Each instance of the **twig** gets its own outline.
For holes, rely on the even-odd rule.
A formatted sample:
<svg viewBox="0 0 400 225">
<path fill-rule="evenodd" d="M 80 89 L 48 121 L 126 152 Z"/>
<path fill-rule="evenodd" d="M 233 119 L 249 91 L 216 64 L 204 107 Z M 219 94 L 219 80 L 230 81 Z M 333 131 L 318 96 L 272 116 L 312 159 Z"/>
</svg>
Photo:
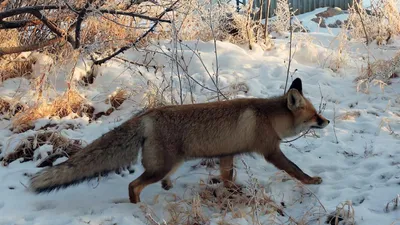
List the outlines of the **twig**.
<svg viewBox="0 0 400 225">
<path fill-rule="evenodd" d="M 128 45 L 124 46 L 109 56 L 106 57 L 100 60 L 95 61 L 94 64 L 99 65 L 100 65 L 111 59 L 116 56 L 132 47 L 136 46 L 137 42 L 138 43 L 144 38 L 151 32 L 155 29 L 155 27 L 159 24 L 160 20 L 156 20 L 152 26 L 144 33 L 139 37 L 132 43 Z M 170 6 L 161 13 L 158 17 L 158 19 L 160 19 L 168 12 L 172 10 L 172 8 L 181 0 L 177 0 Z"/>
<path fill-rule="evenodd" d="M 188 73 L 187 68 L 186 68 L 178 62 L 179 67 L 184 71 L 186 76 L 193 81 L 198 85 L 203 88 L 209 91 L 214 92 L 218 92 L 218 90 L 215 90 L 208 87 L 202 84 L 190 75 Z M 172 58 L 172 56 L 162 51 L 161 52 L 153 50 L 145 50 L 149 52 L 161 54 L 169 58 Z M 196 55 L 194 51 L 192 49 L 193 56 L 192 54 L 192 58 L 195 54 Z M 183 46 L 187 47 L 189 46 L 185 45 Z"/>
<path fill-rule="evenodd" d="M 264 28 L 265 44 L 267 40 L 268 30 L 268 21 L 270 10 L 270 6 L 271 0 L 265 0 L 268 2 L 267 6 L 267 10 L 265 18 Z"/>
<path fill-rule="evenodd" d="M 209 8 L 210 14 L 210 28 L 212 33 L 213 39 L 214 48 L 215 60 L 216 65 L 215 78 L 215 84 L 218 91 L 219 89 L 219 66 L 218 55 L 217 48 L 216 37 L 213 25 L 212 24 L 212 6 L 210 10 Z M 220 92 L 221 91 L 217 92 L 217 98 L 219 102 L 220 100 Z M 225 97 L 224 97 L 225 99 L 227 98 Z M 212 4 L 211 2 L 210 4 Z"/>
<path fill-rule="evenodd" d="M 289 20 L 290 24 L 289 28 L 290 32 L 289 49 L 289 58 L 287 70 L 287 74 L 285 86 L 284 90 L 284 94 L 286 93 L 288 82 L 289 75 L 290 73 L 290 69 L 292 58 L 292 40 L 293 34 L 292 19 L 290 18 Z M 289 5 L 289 2 L 288 3 Z"/>
<path fill-rule="evenodd" d="M 304 136 L 309 133 L 309 132 L 311 129 L 312 128 L 309 129 L 305 132 L 299 136 L 291 140 L 285 141 L 280 141 L 283 143 L 289 143 L 295 141 L 300 138 Z"/>
<path fill-rule="evenodd" d="M 76 49 L 80 47 L 80 35 L 81 25 L 83 21 L 85 15 L 90 5 L 92 4 L 93 0 L 88 0 L 85 5 L 83 9 L 79 12 L 78 17 L 76 22 L 75 31 L 75 43 L 74 48 Z"/>
<path fill-rule="evenodd" d="M 100 9 L 99 8 L 98 12 L 108 14 L 123 15 L 128 16 L 135 17 L 151 21 L 156 21 L 160 22 L 171 23 L 171 21 L 170 20 L 162 19 L 158 17 L 151 17 L 144 15 L 131 12 L 120 11 L 116 10 Z M 92 10 L 88 10 L 88 12 L 92 12 Z"/>
<path fill-rule="evenodd" d="M 218 93 L 224 98 L 227 100 L 229 99 L 221 92 L 221 91 L 217 85 L 216 81 L 213 78 L 210 72 L 207 68 L 203 60 L 196 50 L 191 48 L 189 48 L 191 47 L 187 45 L 183 45 L 185 46 L 194 53 L 195 56 L 197 57 L 204 68 L 206 72 L 210 78 L 214 85 L 217 89 L 217 93 Z"/>
<path fill-rule="evenodd" d="M 336 134 L 336 112 L 335 107 L 336 103 L 334 106 L 333 119 L 333 127 L 334 135 L 336 140 L 336 144 L 340 143 L 339 142 Z"/>
<path fill-rule="evenodd" d="M 369 45 L 369 40 L 367 32 L 365 26 L 363 19 L 361 15 L 359 7 L 361 6 L 359 5 L 361 4 L 357 3 L 356 2 L 355 9 L 360 18 L 361 24 L 362 24 L 366 39 L 366 45 Z"/>
<path fill-rule="evenodd" d="M 183 104 L 183 92 L 181 74 L 179 69 L 178 60 L 178 31 L 175 22 L 172 23 L 174 24 L 172 25 L 173 37 L 173 50 L 174 48 L 173 52 L 172 50 L 174 57 L 172 57 L 173 64 L 175 61 L 176 71 L 177 75 L 179 84 L 179 92 L 180 104 Z M 172 86 L 173 79 L 172 79 L 174 67 L 174 65 L 172 65 L 171 68 L 171 76 L 170 81 L 171 79 L 171 84 Z M 173 19 L 174 22 L 175 21 L 175 13 L 173 13 Z M 171 98 L 172 96 L 172 88 L 171 90 Z"/>
</svg>

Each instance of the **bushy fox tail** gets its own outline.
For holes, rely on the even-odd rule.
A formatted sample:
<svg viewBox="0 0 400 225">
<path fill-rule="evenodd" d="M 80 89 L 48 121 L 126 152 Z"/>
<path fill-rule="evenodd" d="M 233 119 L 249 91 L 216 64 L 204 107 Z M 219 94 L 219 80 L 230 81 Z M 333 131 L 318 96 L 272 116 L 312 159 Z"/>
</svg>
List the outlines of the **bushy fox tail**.
<svg viewBox="0 0 400 225">
<path fill-rule="evenodd" d="M 127 121 L 120 126 L 102 136 L 68 159 L 68 160 L 53 167 L 48 168 L 34 175 L 30 180 L 30 190 L 37 193 L 45 192 L 49 192 L 77 184 L 82 182 L 113 171 L 123 166 L 127 166 L 132 163 L 136 162 L 139 150 L 143 141 L 143 129 L 139 119 L 132 119 Z"/>
</svg>

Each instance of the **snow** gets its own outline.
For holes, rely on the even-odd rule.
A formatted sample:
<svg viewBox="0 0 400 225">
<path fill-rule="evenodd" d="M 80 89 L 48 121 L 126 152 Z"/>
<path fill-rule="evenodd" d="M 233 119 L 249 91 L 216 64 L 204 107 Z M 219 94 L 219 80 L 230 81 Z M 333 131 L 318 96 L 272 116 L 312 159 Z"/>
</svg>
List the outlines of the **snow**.
<svg viewBox="0 0 400 225">
<path fill-rule="evenodd" d="M 400 78 L 392 79 L 392 83 L 383 90 L 376 86 L 371 86 L 368 93 L 357 92 L 356 84 L 353 80 L 358 76 L 361 66 L 365 64 L 364 56 L 370 51 L 376 59 L 388 59 L 400 50 L 400 39 L 396 39 L 390 46 L 380 47 L 373 44 L 367 49 L 357 42 L 349 42 L 347 63 L 335 71 L 328 67 L 338 45 L 334 35 L 320 30 L 313 30 L 308 34 L 296 34 L 293 45 L 295 53 L 290 72 L 296 71 L 292 76 L 302 78 L 305 96 L 318 108 L 322 96 L 326 107 L 322 114 L 335 123 L 322 130 L 317 130 L 315 137 L 307 136 L 290 143 L 283 143 L 281 147 L 286 156 L 308 174 L 323 177 L 323 184 L 300 186 L 291 179 L 281 182 L 283 175 L 261 157 L 249 155 L 234 158 L 237 169 L 237 182 L 246 186 L 249 176 L 241 159 L 245 161 L 253 175 L 268 192 L 269 196 L 278 203 L 285 202 L 287 214 L 298 221 L 309 211 L 321 210 L 320 203 L 328 211 L 323 214 L 334 212 L 337 206 L 346 201 L 351 201 L 355 211 L 355 220 L 359 225 L 380 224 L 390 224 L 400 217 L 400 210 L 384 212 L 385 205 L 396 197 L 400 188 Z M 148 224 L 145 212 L 154 212 L 158 222 L 168 221 L 169 217 L 165 209 L 177 197 L 190 199 L 202 189 L 199 183 L 209 178 L 209 173 L 219 175 L 218 170 L 210 170 L 203 167 L 192 169 L 200 160 L 185 162 L 172 177 L 175 186 L 168 191 L 161 189 L 160 183 L 153 184 L 144 189 L 141 196 L 142 203 L 137 205 L 126 203 L 128 196 L 128 184 L 144 171 L 140 164 L 135 165 L 135 173 L 112 174 L 106 177 L 46 195 L 34 195 L 25 189 L 30 174 L 40 171 L 35 161 L 21 163 L 17 160 L 5 167 L 0 167 L 0 225 L 21 225 L 132 224 L 139 225 Z M 161 85 L 160 73 L 120 61 L 112 61 L 96 69 L 97 78 L 94 83 L 79 90 L 100 111 L 106 109 L 105 99 L 118 88 L 122 87 L 132 91 L 132 97 L 121 105 L 120 109 L 89 124 L 88 117 L 78 118 L 72 116 L 58 120 L 46 118 L 36 122 L 36 128 L 44 127 L 46 123 L 66 123 L 75 125 L 75 129 L 64 129 L 62 134 L 69 138 L 89 143 L 120 124 L 144 105 L 143 95 L 149 88 L 147 80 Z M 217 42 L 219 61 L 220 84 L 222 91 L 231 90 L 231 98 L 244 97 L 248 98 L 257 97 L 264 98 L 282 94 L 285 83 L 289 50 L 288 39 L 276 39 L 274 49 L 265 52 L 256 44 L 253 50 L 225 42 Z M 20 134 L 9 132 L 10 120 L 0 120 L 0 157 L 9 152 L 22 140 L 34 132 L 30 131 Z M 187 61 L 192 58 L 187 71 L 204 86 L 213 88 L 213 83 L 198 57 L 191 58 L 194 52 L 184 46 L 182 54 Z M 215 68 L 214 42 L 187 41 L 183 43 L 193 49 L 199 49 L 201 58 L 211 74 Z M 29 90 L 29 81 L 22 78 L 14 78 L 6 81 L 0 85 L 0 95 L 11 97 L 22 90 Z M 218 224 L 222 220 L 234 224 L 253 224 L 249 217 L 237 218 L 231 214 L 223 215 L 217 210 L 202 208 L 212 224 Z M 149 63 L 154 66 L 165 67 L 163 71 L 172 72 L 170 59 L 158 53 Z M 196 85 L 193 91 L 197 103 L 212 99 L 214 94 Z M 144 58 L 144 53 L 130 50 L 121 56 L 133 61 Z M 232 85 L 245 84 L 249 89 L 247 93 L 234 91 Z M 83 62 L 78 64 L 79 69 L 74 76 L 81 77 L 88 69 Z M 260 224 L 269 224 L 270 214 L 260 213 Z M 35 154 L 46 155 L 51 146 L 42 146 Z M 167 41 L 159 43 L 166 53 L 171 45 Z M 276 216 L 281 221 L 287 221 L 288 217 Z M 307 21 L 310 15 L 304 15 L 299 19 Z M 190 103 L 190 96 L 185 96 L 184 102 Z M 31 92 L 22 97 L 29 100 Z M 307 224 L 320 224 L 317 220 Z M 309 218 L 319 216 L 313 213 Z M 179 82 L 174 76 L 174 84 Z M 62 157 L 57 163 L 66 159 Z M 353 116 L 345 115 L 353 112 Z M 314 15 L 321 10 L 315 10 Z M 308 35 L 305 40 L 302 35 Z"/>
</svg>

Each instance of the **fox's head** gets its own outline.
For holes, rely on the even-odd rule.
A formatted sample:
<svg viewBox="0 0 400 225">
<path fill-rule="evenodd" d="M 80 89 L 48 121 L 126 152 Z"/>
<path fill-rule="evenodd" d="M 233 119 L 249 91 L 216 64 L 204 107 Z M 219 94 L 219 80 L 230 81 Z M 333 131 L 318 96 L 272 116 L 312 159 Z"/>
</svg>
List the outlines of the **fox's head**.
<svg viewBox="0 0 400 225">
<path fill-rule="evenodd" d="M 302 87 L 302 82 L 300 78 L 296 78 L 292 83 L 287 93 L 287 106 L 293 115 L 294 120 L 293 125 L 295 130 L 294 132 L 298 134 L 303 131 L 313 128 L 321 129 L 327 126 L 331 122 L 319 114 L 309 100 L 303 96 Z"/>
</svg>

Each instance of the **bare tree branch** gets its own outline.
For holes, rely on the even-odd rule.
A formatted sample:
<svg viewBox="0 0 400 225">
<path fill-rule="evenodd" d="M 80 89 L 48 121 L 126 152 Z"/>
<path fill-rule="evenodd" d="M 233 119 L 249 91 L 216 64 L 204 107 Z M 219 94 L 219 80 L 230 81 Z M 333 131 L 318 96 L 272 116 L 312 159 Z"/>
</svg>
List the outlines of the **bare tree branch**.
<svg viewBox="0 0 400 225">
<path fill-rule="evenodd" d="M 49 46 L 61 41 L 64 38 L 60 37 L 56 37 L 56 38 L 51 39 L 43 42 L 26 46 L 10 47 L 8 47 L 0 48 L 0 56 L 2 56 L 6 54 L 21 53 L 19 52 L 31 51 L 39 49 L 44 47 Z"/>
<path fill-rule="evenodd" d="M 13 16 L 25 13 L 31 13 L 35 11 L 48 10 L 52 10 L 57 9 L 61 10 L 65 9 L 69 9 L 74 12 L 80 11 L 84 10 L 82 9 L 76 8 L 72 10 L 73 9 L 69 8 L 73 6 L 62 5 L 64 6 L 52 5 L 44 5 L 40 6 L 30 6 L 13 9 L 2 12 L 0 12 L 0 20 Z M 132 12 L 121 11 L 117 10 L 101 9 L 96 9 L 92 10 L 87 8 L 86 13 L 97 12 L 108 14 L 123 15 L 140 18 L 148 20 L 153 21 L 165 22 L 170 23 L 170 20 L 166 20 L 158 18 L 150 17 L 145 15 L 139 14 Z"/>
<path fill-rule="evenodd" d="M 137 13 L 122 11 L 114 10 L 100 9 L 99 12 L 109 14 L 124 15 L 134 17 L 136 17 L 152 21 L 156 21 L 161 22 L 171 23 L 171 21 L 169 20 L 161 19 L 157 17 L 157 18 L 150 17 L 145 15 L 137 14 Z"/>
<path fill-rule="evenodd" d="M 85 5 L 83 9 L 79 12 L 75 28 L 75 44 L 74 48 L 76 49 L 80 47 L 80 33 L 81 25 L 82 23 L 87 10 L 88 10 L 89 6 L 92 4 L 93 0 L 88 0 Z"/>
<path fill-rule="evenodd" d="M 49 29 L 60 37 L 67 37 L 67 41 L 73 45 L 73 46 L 75 45 L 75 41 L 73 37 L 69 35 L 67 35 L 65 31 L 57 27 L 53 22 L 49 20 L 39 11 L 31 11 L 33 12 L 29 12 L 44 23 Z"/>
<path fill-rule="evenodd" d="M 97 61 L 98 65 L 121 53 L 140 42 L 145 37 L 161 22 L 165 22 L 170 23 L 170 20 L 161 19 L 167 12 L 171 11 L 179 0 L 174 3 L 156 18 L 130 12 L 102 9 L 88 9 L 94 0 L 88 0 L 83 9 L 74 8 L 68 5 L 52 5 L 30 6 L 7 10 L 0 13 L 0 29 L 6 29 L 21 28 L 27 26 L 33 26 L 43 24 L 47 26 L 52 32 L 59 37 L 48 40 L 43 43 L 39 43 L 26 46 L 7 48 L 2 48 L 0 54 L 1 55 L 24 51 L 24 49 L 32 50 L 53 44 L 65 38 L 75 49 L 80 47 L 80 32 L 82 23 L 86 14 L 92 12 L 98 12 L 108 14 L 122 15 L 141 18 L 147 20 L 154 21 L 154 23 L 150 29 L 141 36 L 133 43 L 127 46 L 123 47 L 119 50 L 105 59 Z M 45 15 L 40 12 L 43 10 L 57 10 L 68 9 L 78 13 L 77 21 L 69 27 L 68 31 L 59 28 L 54 20 L 49 20 Z M 37 19 L 10 21 L 5 21 L 2 19 L 26 13 L 30 14 L 37 18 Z M 75 38 L 68 33 L 74 29 L 75 29 Z"/>
<path fill-rule="evenodd" d="M 31 13 L 37 11 L 43 10 L 60 9 L 66 8 L 66 6 L 50 5 L 43 5 L 41 6 L 32 6 L 22 7 L 14 9 L 8 10 L 1 12 L 0 13 L 0 20 L 4 19 L 5 18 L 21 14 L 26 13 Z"/>
<path fill-rule="evenodd" d="M 28 26 L 33 26 L 38 25 L 42 23 L 39 19 L 34 19 L 30 20 L 26 20 L 8 21 L 0 21 L 0 29 L 11 29 L 20 28 Z"/>
<path fill-rule="evenodd" d="M 158 18 L 150 28 L 144 33 L 139 37 L 132 43 L 128 45 L 124 46 L 112 54 L 102 59 L 95 61 L 94 64 L 99 65 L 100 65 L 111 59 L 116 56 L 122 53 L 132 47 L 136 46 L 136 44 L 137 44 L 150 33 L 152 32 L 159 23 L 161 18 L 168 12 L 172 10 L 173 8 L 180 0 L 176 0 L 176 1 L 162 12 L 157 18 Z"/>
</svg>

